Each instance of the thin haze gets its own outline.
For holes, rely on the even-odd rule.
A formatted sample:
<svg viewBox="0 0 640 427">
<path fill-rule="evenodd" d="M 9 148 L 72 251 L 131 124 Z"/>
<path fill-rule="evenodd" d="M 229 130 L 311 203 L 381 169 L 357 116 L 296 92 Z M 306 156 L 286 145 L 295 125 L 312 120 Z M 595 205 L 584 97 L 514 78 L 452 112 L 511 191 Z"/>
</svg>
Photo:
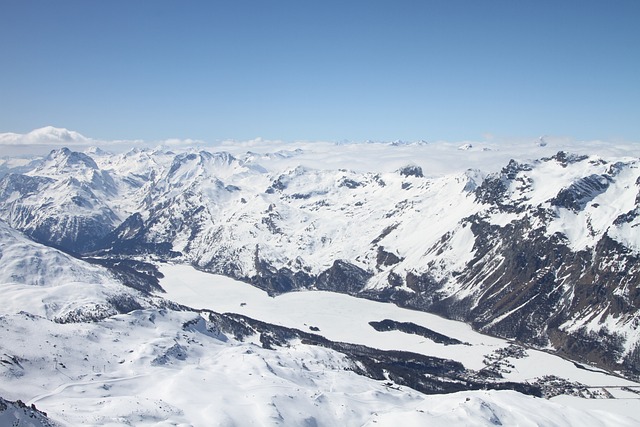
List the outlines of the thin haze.
<svg viewBox="0 0 640 427">
<path fill-rule="evenodd" d="M 640 141 L 640 33 L 638 1 L 367 1 L 21 1 L 5 0 L 0 3 L 0 132 L 24 133 L 46 125 L 65 127 L 100 140 L 190 138 L 211 142 L 228 139 L 244 140 L 259 137 L 284 140 L 490 140 L 497 137 L 535 137 L 543 134 L 585 139 Z"/>
</svg>

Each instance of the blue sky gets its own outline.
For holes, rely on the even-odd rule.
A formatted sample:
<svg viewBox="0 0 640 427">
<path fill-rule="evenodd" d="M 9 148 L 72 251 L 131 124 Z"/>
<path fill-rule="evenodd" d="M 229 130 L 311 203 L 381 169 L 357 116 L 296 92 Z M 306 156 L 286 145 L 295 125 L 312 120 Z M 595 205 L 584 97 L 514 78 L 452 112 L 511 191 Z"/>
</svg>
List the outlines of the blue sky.
<svg viewBox="0 0 640 427">
<path fill-rule="evenodd" d="M 223 139 L 342 140 L 481 140 L 492 136 L 526 138 L 547 134 L 577 138 L 640 141 L 640 1 L 480 1 L 304 1 L 91 1 L 50 1 L 0 0 L 0 132 L 24 133 L 46 125 L 64 127 L 98 139 L 138 139 L 193 138 L 212 142 Z"/>
</svg>

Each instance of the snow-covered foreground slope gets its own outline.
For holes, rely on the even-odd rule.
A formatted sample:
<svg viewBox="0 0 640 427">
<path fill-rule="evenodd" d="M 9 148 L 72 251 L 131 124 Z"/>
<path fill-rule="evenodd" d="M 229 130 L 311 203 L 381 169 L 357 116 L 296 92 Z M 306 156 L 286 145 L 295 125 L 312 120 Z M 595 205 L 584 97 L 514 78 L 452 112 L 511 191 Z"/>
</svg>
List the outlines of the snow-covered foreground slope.
<svg viewBox="0 0 640 427">
<path fill-rule="evenodd" d="M 65 425 L 187 425 L 200 426 L 223 425 L 398 425 L 447 425 L 452 423 L 470 425 L 546 425 L 550 426 L 591 425 L 631 426 L 638 423 L 631 408 L 575 409 L 570 401 L 560 404 L 510 391 L 482 391 L 426 396 L 405 387 L 389 386 L 386 381 L 375 381 L 348 371 L 350 361 L 335 351 L 293 342 L 287 346 L 268 350 L 252 339 L 241 341 L 222 333 L 196 313 L 147 310 L 116 316 L 99 322 L 82 324 L 56 324 L 45 319 L 24 314 L 1 316 L 3 363 L 0 393 L 8 399 L 20 399 L 46 412 L 53 420 Z"/>
<path fill-rule="evenodd" d="M 105 268 L 79 260 L 57 250 L 32 241 L 0 220 L 0 290 L 3 302 L 1 312 L 11 314 L 24 311 L 59 322 L 96 320 L 137 308 L 155 306 L 159 299 L 143 295 L 139 292 L 123 285 L 116 277 Z"/>
</svg>

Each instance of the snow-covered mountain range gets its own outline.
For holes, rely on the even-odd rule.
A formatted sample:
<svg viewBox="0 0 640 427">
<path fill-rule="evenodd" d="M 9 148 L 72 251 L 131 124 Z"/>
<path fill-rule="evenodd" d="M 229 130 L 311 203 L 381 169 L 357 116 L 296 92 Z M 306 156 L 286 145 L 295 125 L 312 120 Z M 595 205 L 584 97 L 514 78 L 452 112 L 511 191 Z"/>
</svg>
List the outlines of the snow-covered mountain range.
<svg viewBox="0 0 640 427">
<path fill-rule="evenodd" d="M 633 378 L 640 374 L 640 231 L 640 162 L 631 148 L 564 147 L 533 144 L 518 158 L 513 151 L 467 144 L 464 148 L 415 143 L 280 146 L 276 149 L 192 150 L 137 149 L 114 155 L 95 148 L 80 152 L 60 148 L 39 159 L 4 167 L 0 184 L 0 283 L 9 303 L 1 319 L 11 345 L 3 345 L 5 376 L 13 384 L 0 395 L 7 399 L 37 403 L 38 371 L 64 357 L 73 367 L 66 389 L 76 384 L 92 388 L 111 364 L 107 385 L 127 378 L 139 387 L 150 383 L 136 378 L 180 367 L 179 383 L 195 380 L 186 373 L 206 356 L 194 343 L 207 350 L 207 373 L 221 372 L 223 354 L 259 354 L 268 370 L 256 366 L 254 374 L 309 391 L 326 386 L 327 400 L 309 400 L 298 392 L 291 398 L 311 416 L 296 415 L 276 396 L 263 404 L 275 408 L 269 416 L 273 424 L 334 423 L 346 416 L 351 425 L 373 422 L 367 404 L 347 392 L 337 399 L 336 385 L 349 388 L 356 372 L 365 376 L 355 382 L 386 379 L 421 392 L 506 388 L 536 395 L 549 393 L 549 382 L 538 372 L 529 380 L 490 373 L 451 352 L 429 362 L 401 353 L 392 355 L 374 340 L 356 344 L 356 338 L 349 338 L 348 345 L 319 331 L 301 332 L 303 325 L 238 314 L 219 315 L 204 305 L 200 314 L 185 309 L 195 303 L 162 291 L 173 279 L 165 263 L 180 264 L 246 282 L 274 296 L 297 291 L 331 291 L 433 313 L 471 324 L 477 331 L 555 353 Z M 203 426 L 207 419 L 174 401 L 165 408 L 147 392 L 140 408 L 155 424 L 164 417 Z M 499 402 L 505 392 L 494 392 L 470 412 L 484 425 L 494 419 L 509 421 L 499 405 L 529 408 L 516 393 Z M 61 334 L 70 348 L 81 343 L 73 336 L 94 337 L 81 360 L 68 351 L 25 350 L 29 344 L 18 337 L 27 330 L 42 344 Z M 389 388 L 376 397 L 382 407 L 393 402 L 408 417 L 418 398 Z M 377 329 L 424 331 L 428 324 L 371 318 Z M 112 408 L 95 416 L 57 414 L 57 419 L 74 424 L 104 424 Z M 298 373 L 300 357 L 333 372 L 333 380 Z M 347 398 L 352 414 L 323 415 L 311 406 L 335 410 Z M 68 408 L 77 397 L 57 400 L 58 391 L 46 398 Z M 104 341 L 122 341 L 109 354 L 104 354 Z M 391 420 L 395 410 L 380 409 L 380 419 Z M 238 384 L 234 392 L 239 399 L 250 390 Z M 144 415 L 126 415 L 128 422 L 141 423 Z M 226 413 L 231 422 L 241 422 L 241 413 Z M 42 380 L 51 391 L 58 375 Z M 272 354 L 251 344 L 280 349 Z"/>
</svg>

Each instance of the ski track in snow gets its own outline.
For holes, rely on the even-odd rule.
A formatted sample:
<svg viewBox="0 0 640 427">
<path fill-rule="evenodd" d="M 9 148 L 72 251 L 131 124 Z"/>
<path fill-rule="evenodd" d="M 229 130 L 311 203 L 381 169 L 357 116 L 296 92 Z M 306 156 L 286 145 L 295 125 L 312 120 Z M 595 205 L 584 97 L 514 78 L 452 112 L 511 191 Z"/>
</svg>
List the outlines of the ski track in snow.
<svg viewBox="0 0 640 427">
<path fill-rule="evenodd" d="M 44 393 L 40 395 L 34 397 L 25 403 L 29 406 L 49 397 L 54 396 L 59 394 L 69 387 L 87 385 L 104 384 L 120 382 L 134 379 L 146 376 L 149 374 L 141 374 L 127 377 L 116 378 L 110 379 L 104 379 L 98 378 L 85 381 L 63 383 L 51 392 Z"/>
</svg>

